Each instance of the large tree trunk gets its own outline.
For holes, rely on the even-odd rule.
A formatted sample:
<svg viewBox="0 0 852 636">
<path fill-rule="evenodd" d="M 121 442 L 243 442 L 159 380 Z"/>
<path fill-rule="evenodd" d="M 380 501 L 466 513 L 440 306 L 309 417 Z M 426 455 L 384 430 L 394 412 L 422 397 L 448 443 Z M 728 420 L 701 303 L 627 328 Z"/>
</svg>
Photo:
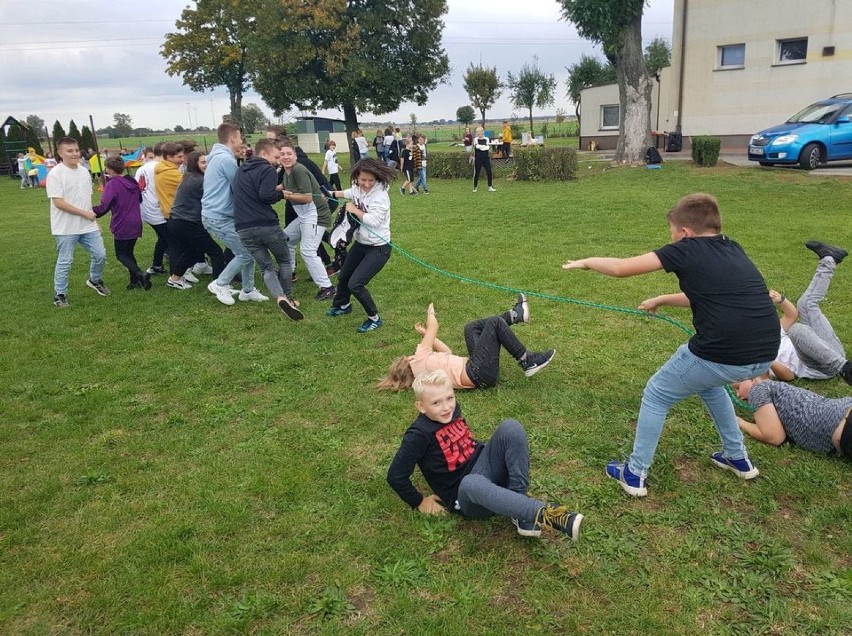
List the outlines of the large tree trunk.
<svg viewBox="0 0 852 636">
<path fill-rule="evenodd" d="M 653 83 L 646 69 L 642 48 L 641 31 L 641 14 L 639 14 L 630 26 L 625 29 L 622 46 L 612 60 L 615 67 L 620 97 L 620 110 L 619 137 L 613 163 L 625 165 L 644 165 L 645 153 L 650 143 L 650 114 Z"/>
<path fill-rule="evenodd" d="M 236 124 L 242 127 L 242 112 L 241 108 L 242 100 L 242 94 L 241 90 L 237 90 L 232 88 L 233 89 L 229 89 L 230 105 L 230 114 Z"/>
<path fill-rule="evenodd" d="M 530 135 L 531 143 L 535 136 L 534 134 L 533 115 L 533 111 L 531 106 L 529 109 L 530 132 Z"/>
<path fill-rule="evenodd" d="M 484 130 L 485 127 L 485 120 L 486 110 L 484 109 L 480 109 L 481 113 L 481 125 Z"/>
<path fill-rule="evenodd" d="M 360 153 L 353 141 L 352 133 L 358 129 L 357 111 L 353 103 L 345 103 L 342 105 L 343 109 L 346 129 L 349 147 L 350 157 L 353 166 L 360 158 Z"/>
</svg>

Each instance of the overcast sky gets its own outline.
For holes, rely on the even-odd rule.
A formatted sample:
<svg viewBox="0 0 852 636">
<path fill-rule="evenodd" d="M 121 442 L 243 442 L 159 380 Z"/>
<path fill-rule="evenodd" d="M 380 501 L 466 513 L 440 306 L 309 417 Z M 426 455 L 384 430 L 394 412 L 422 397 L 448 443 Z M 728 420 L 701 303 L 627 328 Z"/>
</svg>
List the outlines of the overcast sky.
<svg viewBox="0 0 852 636">
<path fill-rule="evenodd" d="M 225 89 L 202 93 L 192 92 L 176 77 L 165 75 L 165 62 L 158 52 L 166 33 L 171 31 L 185 4 L 179 0 L 145 0 L 141 2 L 90 0 L 43 0 L 35 2 L 0 0 L 0 25 L 4 26 L 0 50 L 0 117 L 38 114 L 50 127 L 57 118 L 65 128 L 71 118 L 81 127 L 92 114 L 96 128 L 112 125 L 114 112 L 129 113 L 135 127 L 163 128 L 218 125 L 229 107 Z M 461 76 L 471 62 L 497 67 L 501 77 L 538 55 L 540 69 L 554 74 L 559 82 L 556 104 L 547 111 L 553 113 L 558 107 L 573 112 L 565 96 L 566 67 L 576 62 L 583 53 L 600 56 L 600 51 L 578 36 L 572 25 L 560 20 L 559 5 L 553 0 L 490 0 L 486 4 L 467 0 L 448 0 L 449 11 L 445 18 L 444 45 L 452 67 L 447 83 L 438 87 L 424 106 L 403 102 L 397 112 L 376 117 L 369 113 L 361 114 L 360 119 L 405 123 L 414 112 L 419 120 L 454 119 L 457 108 L 468 103 Z M 671 42 L 673 0 L 651 0 L 644 13 L 643 36 L 645 43 L 658 36 Z M 505 94 L 489 112 L 489 117 L 525 116 L 524 112 L 513 109 Z M 254 102 L 272 116 L 260 97 L 251 91 L 244 96 L 243 105 Z M 338 111 L 321 111 L 322 116 L 343 117 Z"/>
</svg>

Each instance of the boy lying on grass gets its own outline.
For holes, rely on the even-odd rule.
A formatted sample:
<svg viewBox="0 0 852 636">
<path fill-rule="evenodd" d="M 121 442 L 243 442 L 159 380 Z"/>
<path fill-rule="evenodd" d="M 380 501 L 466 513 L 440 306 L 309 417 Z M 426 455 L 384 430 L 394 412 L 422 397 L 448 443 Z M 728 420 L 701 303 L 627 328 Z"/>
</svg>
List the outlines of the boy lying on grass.
<svg viewBox="0 0 852 636">
<path fill-rule="evenodd" d="M 415 406 L 421 414 L 405 432 L 401 445 L 388 470 L 387 481 L 404 502 L 425 515 L 446 515 L 446 506 L 456 513 L 472 519 L 480 519 L 500 515 L 511 518 L 521 536 L 540 537 L 542 528 L 549 528 L 563 533 L 573 540 L 578 540 L 583 514 L 569 512 L 566 507 L 545 503 L 527 496 L 529 481 L 529 448 L 525 431 L 518 421 L 511 419 L 503 420 L 487 443 L 479 442 L 473 438 L 455 398 L 452 381 L 444 370 L 438 369 L 418 375 L 414 380 Z M 412 485 L 411 477 L 416 465 L 435 494 L 424 496 Z"/>
</svg>

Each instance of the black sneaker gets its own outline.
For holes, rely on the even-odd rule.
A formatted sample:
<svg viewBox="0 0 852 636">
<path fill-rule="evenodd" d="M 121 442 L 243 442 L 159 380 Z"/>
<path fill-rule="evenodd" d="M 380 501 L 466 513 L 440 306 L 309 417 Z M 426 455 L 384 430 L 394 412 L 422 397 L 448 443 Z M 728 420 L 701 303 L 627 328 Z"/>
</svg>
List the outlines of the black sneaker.
<svg viewBox="0 0 852 636">
<path fill-rule="evenodd" d="M 847 384 L 852 385 L 852 361 L 847 360 L 844 364 L 839 374 L 840 376 Z"/>
<path fill-rule="evenodd" d="M 525 359 L 518 362 L 527 377 L 531 377 L 549 364 L 555 355 L 555 348 L 542 353 L 536 352 L 537 353 L 528 352 Z"/>
<path fill-rule="evenodd" d="M 110 291 L 105 285 L 103 281 L 101 280 L 94 281 L 90 279 L 87 279 L 86 284 L 89 287 L 93 289 L 101 296 L 105 297 L 110 295 Z"/>
<path fill-rule="evenodd" d="M 53 304 L 57 307 L 65 308 L 71 306 L 65 294 L 55 294 Z"/>
<path fill-rule="evenodd" d="M 277 301 L 277 303 L 282 312 L 283 312 L 294 321 L 299 321 L 305 317 L 294 301 L 286 297 L 283 297 Z"/>
<path fill-rule="evenodd" d="M 399 191 L 401 195 L 405 195 L 405 191 L 403 187 L 401 187 L 400 186 Z"/>
<path fill-rule="evenodd" d="M 570 512 L 565 506 L 555 506 L 551 504 L 544 507 L 539 510 L 536 521 L 536 525 L 564 533 L 566 536 L 574 541 L 578 540 L 582 523 L 584 518 L 583 514 Z"/>
<path fill-rule="evenodd" d="M 525 294 L 519 294 L 517 298 L 517 302 L 509 312 L 510 316 L 512 320 L 508 324 L 528 323 L 530 319 L 530 315 L 529 306 Z"/>
<path fill-rule="evenodd" d="M 155 266 L 153 265 L 147 269 L 146 273 L 150 275 L 161 274 L 165 274 L 165 270 L 164 267 L 160 266 Z"/>
<path fill-rule="evenodd" d="M 316 300 L 321 301 L 329 300 L 334 298 L 337 290 L 334 286 L 328 286 L 330 287 L 323 288 L 319 290 L 315 297 Z"/>
<path fill-rule="evenodd" d="M 836 264 L 840 264 L 849 253 L 845 250 L 839 247 L 831 246 L 822 242 L 814 240 L 815 241 L 808 241 L 805 245 L 806 248 L 817 254 L 820 259 L 830 256 L 832 257 Z"/>
<path fill-rule="evenodd" d="M 150 290 L 152 286 L 152 281 L 151 283 L 150 275 L 146 272 L 142 272 L 138 277 L 137 281 L 137 285 L 142 288 L 146 290 Z"/>
</svg>

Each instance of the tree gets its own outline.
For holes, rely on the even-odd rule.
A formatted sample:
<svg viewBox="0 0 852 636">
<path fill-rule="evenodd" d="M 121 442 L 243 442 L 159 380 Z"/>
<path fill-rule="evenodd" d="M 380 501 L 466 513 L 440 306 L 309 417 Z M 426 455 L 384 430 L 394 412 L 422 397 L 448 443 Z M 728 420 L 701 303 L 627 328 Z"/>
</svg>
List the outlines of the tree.
<svg viewBox="0 0 852 636">
<path fill-rule="evenodd" d="M 580 120 L 581 92 L 586 88 L 614 83 L 616 82 L 615 68 L 608 62 L 602 62 L 596 58 L 583 54 L 578 62 L 567 68 L 569 76 L 567 83 L 567 95 L 575 105 L 575 113 L 579 127 Z"/>
<path fill-rule="evenodd" d="M 179 125 L 175 125 L 173 129 L 175 133 L 181 133 L 185 131 L 186 130 L 182 125 L 178 124 Z"/>
<path fill-rule="evenodd" d="M 252 133 L 267 125 L 268 125 L 268 118 L 257 104 L 251 103 L 242 108 L 242 121 L 244 129 L 246 133 Z"/>
<path fill-rule="evenodd" d="M 415 113 L 410 113 L 410 114 L 409 118 L 412 130 L 412 134 L 416 133 L 416 129 L 418 121 L 417 117 Z"/>
<path fill-rule="evenodd" d="M 543 73 L 538 67 L 538 60 L 535 56 L 532 62 L 524 64 L 516 77 L 510 71 L 507 76 L 507 85 L 511 93 L 511 101 L 517 108 L 524 107 L 528 109 L 530 126 L 530 134 L 534 136 L 533 117 L 533 107 L 541 108 L 554 103 L 554 94 L 556 86 L 556 81 L 554 75 Z"/>
<path fill-rule="evenodd" d="M 94 137 L 91 130 L 88 126 L 84 125 L 81 130 L 81 142 L 80 146 L 83 151 L 90 148 L 95 149 L 95 144 Z"/>
<path fill-rule="evenodd" d="M 115 136 L 119 138 L 130 136 L 133 130 L 132 121 L 131 117 L 129 115 L 121 113 L 114 113 L 113 117 L 114 119 L 113 131 Z"/>
<path fill-rule="evenodd" d="M 41 118 L 36 115 L 30 115 L 26 116 L 26 124 L 32 128 L 33 128 L 36 134 L 40 136 L 45 129 L 45 121 Z"/>
<path fill-rule="evenodd" d="M 53 137 L 53 150 L 55 155 L 57 153 L 57 149 L 56 144 L 58 139 L 66 136 L 65 130 L 57 119 L 53 125 L 52 133 Z"/>
<path fill-rule="evenodd" d="M 257 10 L 257 15 L 267 18 L 258 3 L 238 2 L 231 0 L 196 0 L 196 8 L 186 7 L 175 24 L 176 32 L 167 34 L 160 53 L 168 62 L 166 70 L 170 76 L 180 76 L 184 84 L 194 91 L 201 92 L 223 86 L 228 89 L 230 101 L 230 113 L 234 121 L 241 123 L 242 95 L 249 87 L 248 74 L 246 66 L 248 43 L 257 23 L 252 11 Z"/>
<path fill-rule="evenodd" d="M 620 98 L 619 135 L 614 160 L 617 164 L 640 165 L 644 163 L 645 152 L 650 143 L 650 113 L 652 84 L 642 51 L 641 24 L 645 0 L 557 0 L 562 7 L 562 17 L 574 24 L 580 36 L 601 44 L 606 57 L 615 69 Z"/>
<path fill-rule="evenodd" d="M 486 113 L 501 96 L 504 86 L 497 73 L 496 67 L 485 67 L 481 65 L 474 66 L 471 62 L 464 76 L 464 86 L 471 102 L 481 113 L 481 126 L 485 126 Z"/>
<path fill-rule="evenodd" d="M 256 34 L 250 48 L 250 63 L 253 86 L 276 115 L 295 107 L 300 110 L 342 109 L 349 135 L 358 127 L 358 112 L 369 112 L 380 115 L 396 110 L 404 100 L 424 105 L 432 89 L 449 74 L 449 61 L 441 45 L 444 15 L 447 11 L 446 0 L 386 0 L 382 2 L 359 0 L 257 0 L 249 4 L 258 15 Z"/>
<path fill-rule="evenodd" d="M 556 108 L 555 122 L 558 124 L 562 124 L 566 119 L 566 111 L 561 108 Z"/>
<path fill-rule="evenodd" d="M 67 136 L 75 139 L 78 143 L 78 145 L 82 147 L 82 139 L 81 134 L 76 124 L 73 119 L 69 122 L 69 127 Z"/>
<path fill-rule="evenodd" d="M 659 74 L 662 68 L 670 66 L 671 62 L 671 49 L 667 41 L 663 38 L 657 37 L 649 43 L 645 50 L 644 57 L 649 75 L 659 79 Z"/>
<path fill-rule="evenodd" d="M 475 117 L 475 112 L 473 108 L 469 105 L 465 105 L 458 108 L 456 112 L 456 118 L 458 121 L 466 126 L 468 126 L 474 121 Z"/>
</svg>

